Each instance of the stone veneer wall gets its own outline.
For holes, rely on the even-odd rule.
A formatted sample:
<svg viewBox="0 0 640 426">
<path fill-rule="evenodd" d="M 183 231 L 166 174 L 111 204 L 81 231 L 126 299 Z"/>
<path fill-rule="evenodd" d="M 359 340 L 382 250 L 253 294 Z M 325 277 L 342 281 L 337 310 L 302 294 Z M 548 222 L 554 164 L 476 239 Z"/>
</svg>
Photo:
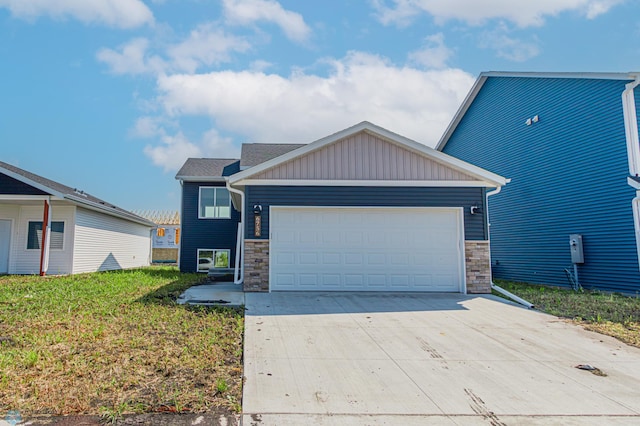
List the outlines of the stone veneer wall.
<svg viewBox="0 0 640 426">
<path fill-rule="evenodd" d="M 244 273 L 244 281 L 243 288 L 245 292 L 265 292 L 269 290 L 269 240 L 245 239 L 245 246 Z"/>
<path fill-rule="evenodd" d="M 465 256 L 467 293 L 491 293 L 491 263 L 490 256 L 489 241 L 465 241 Z"/>
</svg>

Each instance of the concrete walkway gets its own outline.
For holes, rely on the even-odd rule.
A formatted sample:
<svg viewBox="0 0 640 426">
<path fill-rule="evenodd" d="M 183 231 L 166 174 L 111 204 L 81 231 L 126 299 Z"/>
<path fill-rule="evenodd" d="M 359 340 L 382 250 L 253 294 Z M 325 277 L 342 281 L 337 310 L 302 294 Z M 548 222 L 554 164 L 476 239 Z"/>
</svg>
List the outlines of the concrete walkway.
<svg viewBox="0 0 640 426">
<path fill-rule="evenodd" d="M 584 330 L 551 316 L 519 307 L 492 296 L 471 296 L 442 294 L 246 293 L 245 378 L 243 402 L 243 425 L 392 425 L 459 424 L 463 425 L 560 424 L 640 424 L 640 349 L 627 346 L 611 338 Z M 589 364 L 600 369 L 607 376 L 599 376 L 574 367 L 579 364 Z"/>
</svg>

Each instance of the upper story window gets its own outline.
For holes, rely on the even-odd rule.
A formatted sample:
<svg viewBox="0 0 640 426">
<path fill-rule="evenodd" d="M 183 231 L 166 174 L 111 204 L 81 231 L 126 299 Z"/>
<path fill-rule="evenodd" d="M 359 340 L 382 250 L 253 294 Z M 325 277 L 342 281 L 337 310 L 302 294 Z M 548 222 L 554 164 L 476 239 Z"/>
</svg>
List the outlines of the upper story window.
<svg viewBox="0 0 640 426">
<path fill-rule="evenodd" d="M 199 192 L 199 219 L 220 218 L 231 218 L 231 200 L 230 195 L 227 189 L 223 187 L 200 187 Z"/>
<path fill-rule="evenodd" d="M 28 221 L 27 242 L 27 250 L 37 249 L 41 249 L 42 237 L 42 221 Z M 55 250 L 64 250 L 64 221 L 52 221 L 50 231 L 50 249 Z"/>
</svg>

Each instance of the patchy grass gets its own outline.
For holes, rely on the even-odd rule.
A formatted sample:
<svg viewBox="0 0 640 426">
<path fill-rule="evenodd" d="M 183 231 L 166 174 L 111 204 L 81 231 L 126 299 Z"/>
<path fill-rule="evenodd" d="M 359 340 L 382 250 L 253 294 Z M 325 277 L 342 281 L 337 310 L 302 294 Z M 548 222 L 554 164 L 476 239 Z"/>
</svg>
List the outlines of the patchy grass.
<svg viewBox="0 0 640 426">
<path fill-rule="evenodd" d="M 619 294 L 585 290 L 576 292 L 571 290 L 552 287 L 496 280 L 497 285 L 534 304 L 536 308 L 553 315 L 570 319 L 590 330 L 612 336 L 630 345 L 640 347 L 640 298 L 627 296 Z"/>
<path fill-rule="evenodd" d="M 16 408 L 26 415 L 47 414 L 97 414 L 111 420 L 127 413 L 156 412 L 194 412 L 239 410 L 242 381 L 241 371 L 243 316 L 241 311 L 228 308 L 195 308 L 176 305 L 174 301 L 183 290 L 202 281 L 203 275 L 181 274 L 173 267 L 153 267 L 135 270 L 99 273 L 62 277 L 0 276 L 0 413 Z"/>
</svg>

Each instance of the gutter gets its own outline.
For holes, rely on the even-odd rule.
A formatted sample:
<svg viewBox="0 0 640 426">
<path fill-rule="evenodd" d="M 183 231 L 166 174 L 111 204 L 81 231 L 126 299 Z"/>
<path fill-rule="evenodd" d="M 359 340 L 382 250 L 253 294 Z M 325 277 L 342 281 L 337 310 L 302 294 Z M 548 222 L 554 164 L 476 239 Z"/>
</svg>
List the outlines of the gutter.
<svg viewBox="0 0 640 426">
<path fill-rule="evenodd" d="M 244 279 L 244 258 L 245 254 L 244 231 L 245 207 L 245 194 L 243 191 L 233 188 L 230 183 L 228 178 L 225 177 L 226 187 L 229 191 L 239 195 L 241 200 L 241 206 L 240 211 L 241 215 L 241 219 L 238 225 L 237 236 L 236 251 L 234 273 L 234 284 L 242 284 Z M 240 259 L 242 259 L 242 263 L 240 263 Z"/>
<path fill-rule="evenodd" d="M 492 277 L 490 277 L 491 289 L 528 308 L 529 309 L 533 309 L 534 305 L 531 303 L 496 285 L 493 281 Z M 487 220 L 489 219 L 488 197 L 500 193 L 502 187 L 498 187 L 494 190 L 486 193 L 486 197 L 485 208 L 486 212 Z M 488 230 L 490 227 L 490 222 L 488 225 Z M 489 239 L 489 245 L 490 243 L 490 237 Z M 491 268 L 490 273 L 491 275 Z"/>
</svg>

